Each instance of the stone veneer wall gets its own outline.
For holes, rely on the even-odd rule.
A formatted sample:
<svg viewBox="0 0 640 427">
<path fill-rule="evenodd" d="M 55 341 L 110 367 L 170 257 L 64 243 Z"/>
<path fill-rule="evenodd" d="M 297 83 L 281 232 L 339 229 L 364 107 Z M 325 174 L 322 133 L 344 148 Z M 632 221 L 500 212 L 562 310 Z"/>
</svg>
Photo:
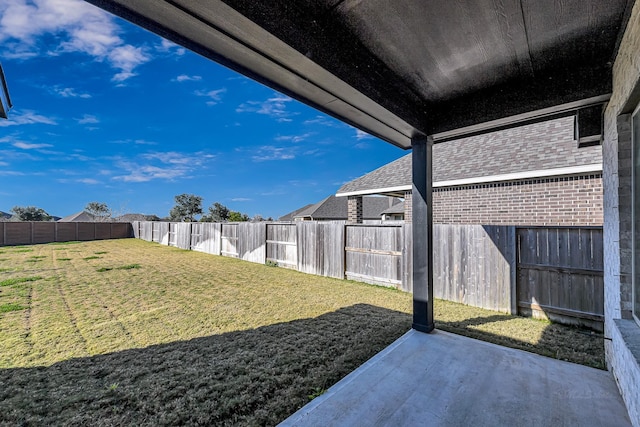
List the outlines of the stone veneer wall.
<svg viewBox="0 0 640 427">
<path fill-rule="evenodd" d="M 640 2 L 635 2 L 613 68 L 613 93 L 605 111 L 604 120 L 603 165 L 604 206 L 605 306 L 605 336 L 611 339 L 605 341 L 607 363 L 616 380 L 634 426 L 640 427 L 640 328 L 631 318 L 631 246 L 633 239 L 631 228 L 631 113 L 640 100 Z"/>
<path fill-rule="evenodd" d="M 533 225 L 603 225 L 603 194 L 601 173 L 585 176 L 572 176 L 545 178 L 450 187 L 435 188 L 433 193 L 434 213 L 434 223 L 457 224 L 488 224 Z"/>
</svg>

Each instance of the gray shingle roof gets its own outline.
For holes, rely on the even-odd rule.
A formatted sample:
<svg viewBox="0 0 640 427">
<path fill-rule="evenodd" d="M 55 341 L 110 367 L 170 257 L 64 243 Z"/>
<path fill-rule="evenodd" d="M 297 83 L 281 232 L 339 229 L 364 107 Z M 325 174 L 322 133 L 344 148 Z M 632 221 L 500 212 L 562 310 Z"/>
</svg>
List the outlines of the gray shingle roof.
<svg viewBox="0 0 640 427">
<path fill-rule="evenodd" d="M 59 222 L 91 222 L 95 221 L 95 220 L 94 216 L 84 211 L 79 212 L 62 218 L 57 221 Z"/>
<path fill-rule="evenodd" d="M 315 204 L 306 206 L 280 218 L 281 221 L 292 220 L 296 218 L 311 218 L 315 220 L 347 220 L 348 203 L 347 198 L 331 195 Z M 395 198 L 367 196 L 369 197 L 363 197 L 363 219 L 380 219 L 382 211 L 390 207 L 390 205 L 401 204 L 400 200 Z"/>
<path fill-rule="evenodd" d="M 382 214 L 404 214 L 405 211 L 404 202 L 400 202 L 385 210 L 380 213 Z"/>
<path fill-rule="evenodd" d="M 529 125 L 433 145 L 433 178 L 435 182 L 499 175 L 514 173 L 598 164 L 602 164 L 602 146 L 595 146 L 579 148 L 573 138 L 573 117 L 567 117 Z M 338 194 L 360 191 L 411 185 L 411 153 L 345 184 L 338 190 Z"/>
<path fill-rule="evenodd" d="M 314 206 L 314 204 L 309 204 L 307 205 L 306 205 L 301 208 L 297 209 L 282 216 L 277 220 L 281 221 L 293 221 L 295 215 L 303 211 L 312 206 Z"/>
</svg>

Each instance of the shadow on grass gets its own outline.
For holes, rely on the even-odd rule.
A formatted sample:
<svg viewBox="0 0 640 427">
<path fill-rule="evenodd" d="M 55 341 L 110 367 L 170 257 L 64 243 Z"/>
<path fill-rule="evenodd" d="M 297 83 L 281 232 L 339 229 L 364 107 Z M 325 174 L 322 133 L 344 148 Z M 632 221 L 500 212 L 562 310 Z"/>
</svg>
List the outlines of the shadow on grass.
<svg viewBox="0 0 640 427">
<path fill-rule="evenodd" d="M 408 314 L 363 304 L 358 304 L 314 318 L 267 326 L 252 330 L 235 332 L 85 358 L 71 359 L 48 367 L 0 369 L 0 424 L 15 425 L 35 424 L 64 425 L 275 425 L 308 402 L 311 396 L 329 387 L 409 330 L 412 318 Z"/>
<path fill-rule="evenodd" d="M 437 329 L 504 346 L 523 350 L 554 358 L 584 365 L 600 369 L 606 369 L 604 350 L 604 339 L 601 335 L 586 329 L 553 323 L 546 325 L 539 339 L 534 344 L 513 336 L 514 325 L 507 326 L 509 322 L 519 318 L 512 315 L 497 315 L 474 317 L 458 321 L 447 321 L 435 320 Z M 500 322 L 504 322 L 504 334 L 494 333 L 477 329 L 476 327 L 492 323 L 496 324 L 495 330 L 500 332 L 501 328 Z"/>
</svg>

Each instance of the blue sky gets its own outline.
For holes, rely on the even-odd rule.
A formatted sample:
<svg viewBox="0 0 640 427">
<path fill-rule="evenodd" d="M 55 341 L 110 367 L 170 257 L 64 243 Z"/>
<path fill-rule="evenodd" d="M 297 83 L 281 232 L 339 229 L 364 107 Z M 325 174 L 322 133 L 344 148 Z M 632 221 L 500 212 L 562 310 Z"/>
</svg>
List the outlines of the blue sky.
<svg viewBox="0 0 640 427">
<path fill-rule="evenodd" d="M 14 106 L 7 120 L 0 120 L 0 210 L 8 211 L 14 206 L 37 205 L 53 215 L 64 216 L 81 210 L 90 201 L 106 202 L 114 211 L 167 215 L 177 194 L 192 193 L 203 197 L 204 209 L 216 201 L 246 214 L 277 217 L 336 192 L 340 185 L 406 154 L 400 150 L 161 38 L 79 0 L 0 0 L 0 56 Z"/>
</svg>

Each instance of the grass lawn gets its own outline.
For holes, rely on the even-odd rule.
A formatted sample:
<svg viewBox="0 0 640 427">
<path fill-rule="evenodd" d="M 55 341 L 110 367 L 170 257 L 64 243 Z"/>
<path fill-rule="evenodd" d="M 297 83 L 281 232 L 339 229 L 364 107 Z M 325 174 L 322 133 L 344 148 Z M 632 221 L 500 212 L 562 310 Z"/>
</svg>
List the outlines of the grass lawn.
<svg viewBox="0 0 640 427">
<path fill-rule="evenodd" d="M 391 289 L 309 275 L 289 270 L 172 248 L 137 240 L 118 240 L 0 248 L 0 424 L 101 425 L 272 425 L 278 423 L 406 332 L 411 326 L 411 295 Z M 437 328 L 505 345 L 600 368 L 604 367 L 603 339 L 582 330 L 436 300 L 435 313 Z"/>
</svg>

